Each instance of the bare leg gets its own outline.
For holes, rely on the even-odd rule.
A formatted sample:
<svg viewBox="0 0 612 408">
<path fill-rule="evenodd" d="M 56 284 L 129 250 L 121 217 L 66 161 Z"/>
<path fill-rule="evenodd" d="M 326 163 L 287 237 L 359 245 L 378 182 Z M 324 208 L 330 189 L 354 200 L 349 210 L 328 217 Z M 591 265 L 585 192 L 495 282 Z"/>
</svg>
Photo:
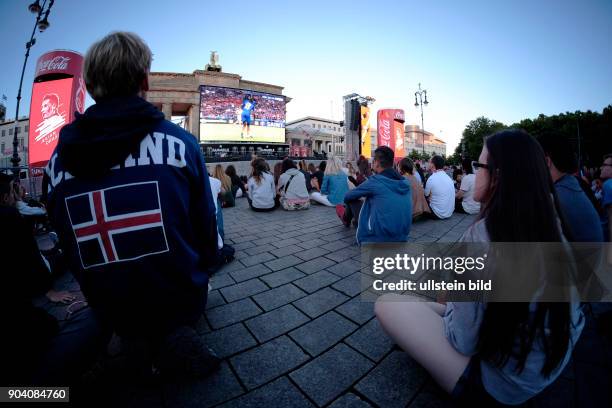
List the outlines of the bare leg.
<svg viewBox="0 0 612 408">
<path fill-rule="evenodd" d="M 393 295 L 389 294 L 381 297 L 375 304 L 376 315 L 387 334 L 405 351 L 427 370 L 439 385 L 450 394 L 467 366 L 470 358 L 457 352 L 448 341 L 445 336 L 441 315 L 444 311 L 445 306 L 431 302 L 427 303 L 409 299 L 409 296 Z"/>
</svg>

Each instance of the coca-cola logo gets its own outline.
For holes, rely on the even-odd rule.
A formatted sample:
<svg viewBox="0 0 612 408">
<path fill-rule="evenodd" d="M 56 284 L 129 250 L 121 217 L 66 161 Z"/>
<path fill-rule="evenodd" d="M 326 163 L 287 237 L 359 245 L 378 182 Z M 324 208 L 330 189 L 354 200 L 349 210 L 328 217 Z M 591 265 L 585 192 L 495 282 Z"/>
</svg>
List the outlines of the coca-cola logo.
<svg viewBox="0 0 612 408">
<path fill-rule="evenodd" d="M 390 121 L 385 119 L 386 120 L 382 120 L 382 131 L 381 136 L 383 139 L 390 140 L 391 136 L 390 131 L 391 131 L 390 126 Z"/>
<path fill-rule="evenodd" d="M 403 121 L 404 119 L 404 112 L 400 110 L 396 111 L 395 112 L 395 119 L 398 120 Z"/>
<path fill-rule="evenodd" d="M 68 66 L 69 62 L 71 58 L 64 56 L 57 56 L 40 62 L 36 70 L 40 73 L 47 71 L 66 70 Z"/>
</svg>

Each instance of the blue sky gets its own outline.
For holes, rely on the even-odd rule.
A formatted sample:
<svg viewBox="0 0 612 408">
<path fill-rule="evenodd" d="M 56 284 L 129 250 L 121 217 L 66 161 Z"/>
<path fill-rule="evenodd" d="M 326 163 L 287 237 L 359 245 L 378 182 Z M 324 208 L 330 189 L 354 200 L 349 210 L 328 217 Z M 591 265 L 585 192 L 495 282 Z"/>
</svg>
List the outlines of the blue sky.
<svg viewBox="0 0 612 408">
<path fill-rule="evenodd" d="M 425 127 L 449 143 L 449 154 L 459 141 L 462 130 L 470 120 L 482 115 L 507 123 L 538 115 L 589 109 L 599 111 L 612 102 L 612 1 L 594 1 L 390 1 L 327 0 L 293 1 L 166 1 L 116 0 L 96 1 L 56 0 L 50 16 L 50 28 L 38 36 L 26 69 L 21 114 L 27 114 L 35 61 L 44 52 L 56 48 L 71 49 L 84 53 L 90 44 L 112 30 L 130 30 L 142 36 L 154 52 L 153 71 L 191 72 L 205 67 L 211 50 L 218 51 L 224 71 L 242 75 L 245 79 L 285 86 L 285 94 L 294 98 L 287 108 L 289 120 L 308 115 L 340 118 L 342 95 L 354 92 L 375 97 L 374 109 L 388 107 L 405 109 L 407 123 L 420 123 L 420 116 L 414 105 L 414 94 L 419 82 L 427 89 L 431 102 L 425 111 Z M 26 43 L 35 18 L 26 10 L 30 1 L 0 0 L 0 52 L 1 58 L 0 93 L 8 96 L 8 116 L 13 118 L 18 82 Z"/>
</svg>

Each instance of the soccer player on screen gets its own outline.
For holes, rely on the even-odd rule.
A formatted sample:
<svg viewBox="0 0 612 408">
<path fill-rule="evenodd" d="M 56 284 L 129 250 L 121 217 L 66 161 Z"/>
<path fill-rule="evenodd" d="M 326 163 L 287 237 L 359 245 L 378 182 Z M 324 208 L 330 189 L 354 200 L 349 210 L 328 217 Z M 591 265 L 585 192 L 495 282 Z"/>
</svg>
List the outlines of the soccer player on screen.
<svg viewBox="0 0 612 408">
<path fill-rule="evenodd" d="M 243 137 L 245 128 L 246 128 L 247 137 L 251 137 L 250 134 L 251 115 L 255 108 L 256 104 L 253 95 L 248 95 L 244 97 L 241 107 L 242 109 L 241 122 L 242 120 L 242 127 L 241 138 Z"/>
</svg>

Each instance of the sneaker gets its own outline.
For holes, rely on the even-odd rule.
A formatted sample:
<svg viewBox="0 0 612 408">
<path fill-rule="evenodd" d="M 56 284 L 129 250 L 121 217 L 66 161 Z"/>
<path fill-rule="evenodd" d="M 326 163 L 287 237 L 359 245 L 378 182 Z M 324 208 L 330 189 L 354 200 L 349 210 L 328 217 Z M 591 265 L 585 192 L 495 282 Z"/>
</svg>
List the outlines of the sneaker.
<svg viewBox="0 0 612 408">
<path fill-rule="evenodd" d="M 205 377 L 214 372 L 219 368 L 221 360 L 213 351 L 206 346 L 203 340 L 193 328 L 189 326 L 181 326 L 163 340 L 159 351 L 159 355 L 155 367 L 159 369 L 162 376 L 169 377 L 175 377 L 177 376 L 198 378 Z"/>
<path fill-rule="evenodd" d="M 349 227 L 350 226 L 350 222 L 347 222 L 344 217 L 345 213 L 346 210 L 344 205 L 340 204 L 339 204 L 337 205 L 336 206 L 336 213 L 337 215 L 340 219 L 345 227 Z"/>
</svg>

